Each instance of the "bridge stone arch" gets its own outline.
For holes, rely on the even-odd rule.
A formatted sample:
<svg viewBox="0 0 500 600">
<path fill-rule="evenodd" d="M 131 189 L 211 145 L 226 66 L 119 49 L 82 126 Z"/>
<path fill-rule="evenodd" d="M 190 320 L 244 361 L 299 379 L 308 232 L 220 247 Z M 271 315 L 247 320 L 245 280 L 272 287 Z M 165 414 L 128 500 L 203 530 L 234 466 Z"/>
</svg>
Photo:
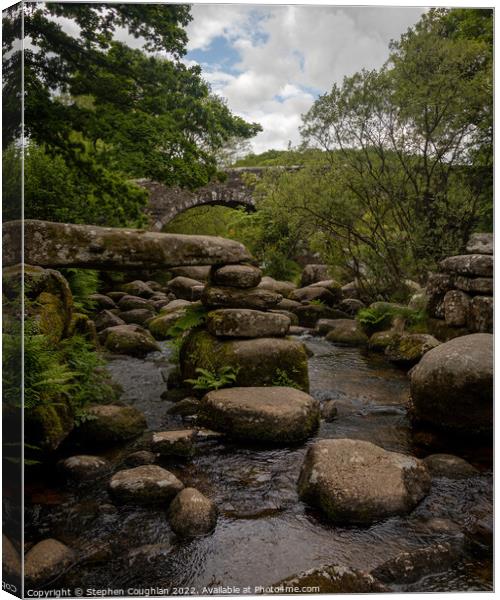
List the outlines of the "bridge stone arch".
<svg viewBox="0 0 500 600">
<path fill-rule="evenodd" d="M 233 208 L 241 206 L 250 211 L 255 211 L 255 202 L 253 196 L 254 187 L 245 181 L 244 174 L 253 174 L 260 177 L 265 171 L 274 168 L 284 169 L 292 171 L 301 167 L 245 167 L 225 169 L 226 179 L 222 181 L 214 181 L 205 186 L 192 191 L 176 187 L 168 187 L 161 183 L 146 179 L 141 179 L 134 181 L 149 192 L 149 201 L 145 211 L 150 220 L 149 231 L 161 231 L 166 224 L 171 221 L 178 215 L 193 207 L 207 205 L 221 205 Z"/>
</svg>

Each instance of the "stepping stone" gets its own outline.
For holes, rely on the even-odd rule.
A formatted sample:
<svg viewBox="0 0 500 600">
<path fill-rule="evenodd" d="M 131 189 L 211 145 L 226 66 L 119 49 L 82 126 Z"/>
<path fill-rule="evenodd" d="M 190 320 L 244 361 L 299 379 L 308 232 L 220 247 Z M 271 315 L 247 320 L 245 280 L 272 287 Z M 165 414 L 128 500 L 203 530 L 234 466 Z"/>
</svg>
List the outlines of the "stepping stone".
<svg viewBox="0 0 500 600">
<path fill-rule="evenodd" d="M 284 336 L 288 332 L 291 322 L 289 318 L 281 314 L 265 312 L 248 309 L 221 309 L 208 313 L 206 324 L 209 332 L 218 337 L 256 338 L 263 337 Z"/>
<path fill-rule="evenodd" d="M 169 509 L 169 518 L 172 529 L 179 537 L 193 537 L 210 533 L 215 528 L 217 521 L 217 509 L 214 503 L 200 492 L 194 488 L 185 488 L 178 494 L 172 502 Z"/>
<path fill-rule="evenodd" d="M 59 468 L 70 478 L 77 480 L 81 480 L 92 479 L 106 471 L 109 467 L 108 461 L 97 456 L 83 455 L 77 455 L 65 459 L 59 462 Z"/>
<path fill-rule="evenodd" d="M 145 465 L 129 469 L 119 471 L 112 477 L 109 483 L 109 490 L 114 499 L 121 503 L 147 504 L 164 503 L 169 503 L 184 487 L 181 481 L 173 474 L 165 469 L 155 465 Z"/>
<path fill-rule="evenodd" d="M 326 336 L 326 340 L 330 342 L 340 344 L 352 346 L 362 346 L 368 344 L 368 338 L 362 329 L 358 321 L 353 319 L 335 319 L 331 320 L 325 319 L 319 321 L 318 324 L 322 323 L 323 329 L 328 328 L 329 330 Z"/>
<path fill-rule="evenodd" d="M 50 538 L 42 541 L 34 545 L 25 556 L 25 568 L 24 573 L 27 580 L 32 585 L 37 586 L 49 581 L 64 571 L 75 561 L 76 557 L 75 553 L 65 545 L 57 540 Z"/>
<path fill-rule="evenodd" d="M 144 309 L 153 310 L 154 308 L 152 302 L 143 298 L 137 296 L 129 295 L 124 295 L 118 302 L 118 306 L 121 311 L 125 311 L 137 309 Z"/>
<path fill-rule="evenodd" d="M 148 298 L 154 294 L 154 290 L 145 282 L 140 280 L 137 280 L 132 282 L 125 284 L 121 286 L 123 291 L 128 295 L 141 297 Z"/>
<path fill-rule="evenodd" d="M 190 429 L 189 430 L 185 430 L 158 432 L 153 433 L 151 447 L 153 452 L 157 452 L 162 456 L 191 457 L 194 453 L 194 446 L 193 442 L 195 437 L 195 431 Z"/>
<path fill-rule="evenodd" d="M 100 335 L 100 340 L 104 345 L 107 350 L 115 353 L 128 355 L 142 358 L 151 352 L 159 351 L 160 348 L 150 332 L 138 325 L 130 324 L 120 325 L 108 328 L 102 331 Z"/>
<path fill-rule="evenodd" d="M 125 441 L 138 436 L 146 429 L 146 420 L 143 414 L 135 408 L 130 406 L 110 405 L 92 405 L 88 407 L 87 412 L 90 418 L 81 423 L 77 430 L 78 438 L 85 442 L 94 443 L 113 443 Z"/>
<path fill-rule="evenodd" d="M 299 495 L 302 500 L 320 509 L 333 522 L 344 525 L 353 524 L 370 524 L 395 515 L 408 514 L 427 495 L 431 486 L 431 479 L 424 462 L 414 457 L 395 452 L 390 452 L 369 442 L 350 439 L 329 439 L 316 442 L 309 448 L 301 472 L 298 484 Z"/>
<path fill-rule="evenodd" d="M 319 423 L 319 402 L 304 392 L 291 387 L 237 387 L 212 391 L 205 395 L 201 402 L 200 415 L 208 426 L 226 433 L 233 438 L 268 443 L 286 444 L 304 441 L 315 431 Z"/>
</svg>

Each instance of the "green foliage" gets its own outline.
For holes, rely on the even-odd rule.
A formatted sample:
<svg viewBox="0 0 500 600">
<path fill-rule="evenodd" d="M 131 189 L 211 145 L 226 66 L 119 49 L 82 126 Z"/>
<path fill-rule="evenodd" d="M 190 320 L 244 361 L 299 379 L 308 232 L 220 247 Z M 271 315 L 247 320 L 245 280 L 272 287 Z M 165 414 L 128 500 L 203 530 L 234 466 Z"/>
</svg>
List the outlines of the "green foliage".
<svg viewBox="0 0 500 600">
<path fill-rule="evenodd" d="M 227 387 L 234 383 L 235 383 L 239 369 L 236 369 L 231 366 L 224 366 L 214 372 L 203 368 L 197 368 L 196 371 L 199 375 L 197 379 L 186 379 L 185 382 L 192 385 L 193 389 L 200 390 L 217 390 L 223 387 Z"/>
<path fill-rule="evenodd" d="M 207 183 L 217 172 L 217 151 L 233 140 L 243 140 L 256 134 L 261 128 L 232 114 L 222 99 L 214 94 L 201 77 L 200 66 L 188 67 L 181 61 L 187 41 L 185 28 L 191 19 L 189 5 L 138 5 L 95 3 L 30 3 L 21 12 L 12 7 L 5 12 L 3 37 L 5 98 L 4 148 L 20 137 L 18 113 L 21 55 L 24 61 L 25 115 L 25 137 L 31 141 L 27 157 L 26 200 L 26 217 L 114 225 L 141 225 L 141 211 L 148 195 L 129 179 L 147 177 L 172 185 L 194 188 Z M 114 39 L 119 28 L 142 40 L 142 49 L 134 49 Z M 23 14 L 25 35 L 30 38 L 30 46 L 22 54 L 16 39 Z M 63 29 L 61 19 L 72 25 Z M 79 32 L 75 37 L 68 30 Z"/>
<path fill-rule="evenodd" d="M 300 385 L 295 381 L 291 379 L 287 371 L 283 370 L 284 369 L 276 368 L 275 376 L 272 381 L 272 385 L 274 386 L 291 387 L 297 389 L 302 389 Z M 294 372 L 298 372 L 295 369 Z"/>
<path fill-rule="evenodd" d="M 405 326 L 416 328 L 427 320 L 427 313 L 423 310 L 414 310 L 404 306 L 391 305 L 382 302 L 374 304 L 374 306 L 362 309 L 357 313 L 356 318 L 365 330 L 372 332 L 377 331 L 384 330 L 390 327 L 394 318 L 399 317 L 405 318 Z"/>
<path fill-rule="evenodd" d="M 171 348 L 172 352 L 170 359 L 171 362 L 178 363 L 180 351 L 184 337 L 192 329 L 200 326 L 206 321 L 207 309 L 203 306 L 189 306 L 185 311 L 183 315 L 179 317 L 173 325 L 168 329 L 167 334 L 170 338 L 167 344 Z"/>
<path fill-rule="evenodd" d="M 70 268 L 60 270 L 61 274 L 65 277 L 68 282 L 72 293 L 74 305 L 79 312 L 84 312 L 92 311 L 95 307 L 95 302 L 88 298 L 90 295 L 98 292 L 99 284 L 99 272 L 91 270 Z"/>
<path fill-rule="evenodd" d="M 24 345 L 24 407 L 27 412 L 41 406 L 59 404 L 63 398 L 68 401 L 77 422 L 85 416 L 85 407 L 88 403 L 108 401 L 116 394 L 104 370 L 105 364 L 91 343 L 81 336 L 74 336 L 63 340 L 56 345 L 46 336 L 40 333 L 36 322 L 29 318 L 25 322 Z M 12 335 L 4 346 L 8 361 L 9 354 L 16 353 L 16 344 L 20 344 L 20 337 Z"/>
</svg>

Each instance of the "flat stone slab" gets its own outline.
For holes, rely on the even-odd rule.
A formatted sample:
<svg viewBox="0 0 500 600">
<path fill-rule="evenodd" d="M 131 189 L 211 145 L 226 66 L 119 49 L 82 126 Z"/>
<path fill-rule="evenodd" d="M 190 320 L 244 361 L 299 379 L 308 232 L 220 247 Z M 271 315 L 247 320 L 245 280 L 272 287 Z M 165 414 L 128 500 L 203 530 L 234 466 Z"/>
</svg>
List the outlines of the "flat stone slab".
<svg viewBox="0 0 500 600">
<path fill-rule="evenodd" d="M 341 524 L 369 524 L 396 515 L 409 513 L 430 490 L 431 480 L 427 469 L 422 461 L 414 457 L 394 452 L 390 452 L 369 442 L 349 439 L 329 439 L 316 442 L 308 450 L 301 472 L 298 484 L 299 495 L 302 500 L 320 509 L 331 521 Z"/>
<path fill-rule="evenodd" d="M 162 456 L 190 457 L 194 452 L 194 445 L 193 443 L 196 436 L 195 430 L 187 429 L 189 430 L 182 430 L 159 432 L 153 433 L 151 447 L 152 451 L 158 453 Z"/>
<path fill-rule="evenodd" d="M 220 237 L 158 233 L 140 230 L 70 224 L 33 220 L 24 220 L 24 234 L 25 238 L 24 261 L 29 264 L 57 268 L 72 267 L 119 270 L 147 268 L 146 269 L 193 265 L 227 264 L 252 261 L 252 256 L 241 243 Z M 18 243 L 23 227 L 23 221 L 10 221 L 3 224 L 3 257 L 5 266 L 19 263 Z"/>
<path fill-rule="evenodd" d="M 215 285 L 234 287 L 245 289 L 255 287 L 260 283 L 262 276 L 262 271 L 257 267 L 249 265 L 227 265 L 217 268 L 212 268 L 210 276 L 211 282 Z"/>
<path fill-rule="evenodd" d="M 201 297 L 202 303 L 207 306 L 215 308 L 243 308 L 263 310 L 275 307 L 282 299 L 282 295 L 276 293 L 262 288 L 254 288 L 242 289 L 230 287 L 224 287 L 206 286 Z"/>
<path fill-rule="evenodd" d="M 185 487 L 181 481 L 173 474 L 165 469 L 155 465 L 145 465 L 137 467 L 118 471 L 111 479 L 109 483 L 109 491 L 116 500 L 123 503 L 150 504 L 169 502 Z"/>
<path fill-rule="evenodd" d="M 220 337 L 252 338 L 265 337 L 282 336 L 286 335 L 290 326 L 291 322 L 290 318 L 282 314 L 265 312 L 249 309 L 220 309 L 209 313 L 207 317 L 206 323 L 208 331 L 214 335 Z"/>
<path fill-rule="evenodd" d="M 232 437 L 238 439 L 268 443 L 288 444 L 304 441 L 315 431 L 319 424 L 319 402 L 307 394 L 294 388 L 286 387 L 237 387 L 212 391 L 205 395 L 201 402 L 200 413 L 208 426 L 226 433 Z"/>
<path fill-rule="evenodd" d="M 493 276 L 493 255 L 473 254 L 467 255 L 459 255 L 446 258 L 439 263 L 441 267 L 444 271 L 466 276 L 489 277 Z"/>
</svg>

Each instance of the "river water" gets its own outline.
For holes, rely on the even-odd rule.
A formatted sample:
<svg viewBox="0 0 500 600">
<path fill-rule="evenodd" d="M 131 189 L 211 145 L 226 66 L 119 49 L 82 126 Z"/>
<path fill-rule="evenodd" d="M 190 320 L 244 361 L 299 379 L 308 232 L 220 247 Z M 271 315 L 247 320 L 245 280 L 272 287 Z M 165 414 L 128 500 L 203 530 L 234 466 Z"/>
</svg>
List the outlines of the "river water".
<svg viewBox="0 0 500 600">
<path fill-rule="evenodd" d="M 54 468 L 27 483 L 26 539 L 34 542 L 51 536 L 78 550 L 86 557 L 48 587 L 108 588 L 118 590 L 183 587 L 199 593 L 218 586 L 249 587 L 252 594 L 256 586 L 268 586 L 301 571 L 326 564 L 344 565 L 368 571 L 398 553 L 459 536 L 473 507 L 492 501 L 491 465 L 476 461 L 470 452 L 463 454 L 481 469 L 481 475 L 466 480 L 434 479 L 430 494 L 409 516 L 392 518 L 369 527 L 338 527 L 325 522 L 320 514 L 304 505 L 297 497 L 296 482 L 308 444 L 282 449 L 237 445 L 214 439 L 201 443 L 197 455 L 188 463 L 165 461 L 160 463 L 178 476 L 186 486 L 196 487 L 215 502 L 220 510 L 217 528 L 210 536 L 180 542 L 169 528 L 165 509 L 130 506 L 114 507 L 106 491 L 109 474 L 90 484 L 68 484 L 59 479 Z M 309 361 L 311 394 L 320 400 L 335 399 L 339 417 L 329 424 L 323 421 L 315 438 L 348 438 L 368 440 L 387 449 L 409 453 L 419 453 L 413 448 L 405 408 L 408 391 L 408 377 L 379 355 L 334 345 L 321 338 L 301 337 L 314 354 Z M 118 356 L 110 357 L 108 370 L 125 391 L 122 400 L 144 411 L 150 430 L 183 428 L 187 423 L 165 413 L 171 404 L 160 397 L 165 388 L 164 377 L 172 367 L 168 361 L 169 349 L 162 344 L 162 352 L 151 354 L 144 360 Z M 456 563 L 451 570 L 424 578 L 414 584 L 398 588 L 403 591 L 492 590 L 491 562 L 468 558 Z M 100 453 L 112 461 L 114 471 L 125 467 L 124 459 L 132 450 L 147 448 L 147 439 L 140 439 L 127 446 Z"/>
</svg>

